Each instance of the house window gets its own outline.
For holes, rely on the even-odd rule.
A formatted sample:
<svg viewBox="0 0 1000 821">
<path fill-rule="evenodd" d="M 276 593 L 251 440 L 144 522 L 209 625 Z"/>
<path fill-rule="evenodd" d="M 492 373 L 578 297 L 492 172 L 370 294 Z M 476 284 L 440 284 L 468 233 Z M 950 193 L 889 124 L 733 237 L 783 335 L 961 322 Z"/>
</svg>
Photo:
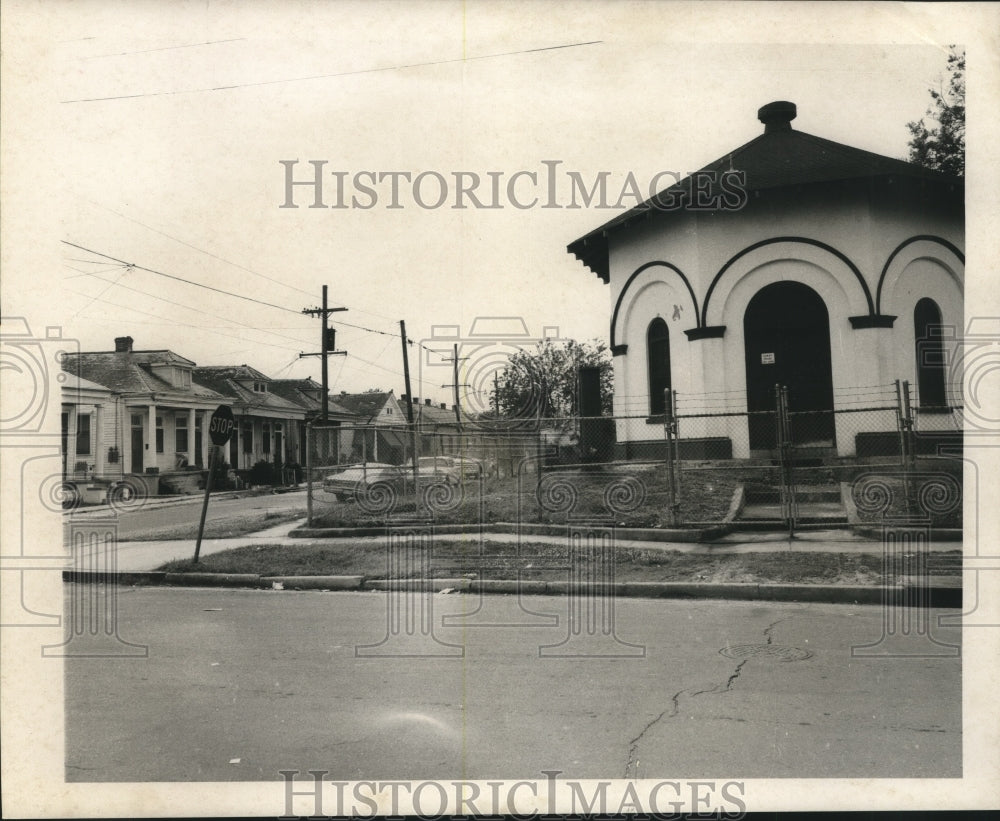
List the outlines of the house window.
<svg viewBox="0 0 1000 821">
<path fill-rule="evenodd" d="M 201 414 L 196 416 L 195 427 L 195 454 L 196 466 L 203 467 L 202 442 L 202 424 L 203 420 Z"/>
<path fill-rule="evenodd" d="M 391 407 L 387 407 L 386 410 L 386 415 L 392 415 L 393 412 Z"/>
<path fill-rule="evenodd" d="M 163 418 L 160 416 L 156 416 L 156 429 L 155 433 L 156 443 L 156 453 L 164 453 L 164 441 Z"/>
<path fill-rule="evenodd" d="M 186 417 L 178 415 L 175 419 L 175 450 L 179 453 L 187 453 L 188 449 L 189 436 L 188 427 L 188 421 Z"/>
<path fill-rule="evenodd" d="M 914 311 L 915 341 L 917 362 L 916 366 L 919 407 L 942 407 L 946 405 L 945 377 L 946 358 L 942 338 L 942 321 L 940 309 L 934 301 L 928 298 L 922 298 L 916 304 Z"/>
<path fill-rule="evenodd" d="M 263 393 L 267 392 L 267 387 L 266 383 L 262 382 L 253 382 L 253 391 Z"/>
<path fill-rule="evenodd" d="M 665 413 L 664 391 L 671 387 L 669 332 L 666 322 L 661 318 L 656 318 L 650 323 L 647 332 L 648 377 L 650 401 L 650 415 L 657 415 Z"/>
<path fill-rule="evenodd" d="M 242 427 L 242 436 L 243 452 L 248 454 L 253 453 L 253 427 L 252 423 L 244 423 Z"/>
<path fill-rule="evenodd" d="M 262 423 L 262 452 L 265 454 L 269 454 L 271 450 L 270 423 Z"/>
<path fill-rule="evenodd" d="M 91 414 L 77 414 L 76 455 L 90 455 L 92 451 L 91 448 Z"/>
</svg>

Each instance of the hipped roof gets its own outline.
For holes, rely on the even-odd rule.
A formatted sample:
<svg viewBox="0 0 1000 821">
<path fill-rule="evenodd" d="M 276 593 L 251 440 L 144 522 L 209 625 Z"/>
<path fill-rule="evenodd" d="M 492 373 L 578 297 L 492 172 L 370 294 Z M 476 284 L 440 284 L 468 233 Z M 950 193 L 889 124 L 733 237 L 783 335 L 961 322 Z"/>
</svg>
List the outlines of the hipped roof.
<svg viewBox="0 0 1000 821">
<path fill-rule="evenodd" d="M 691 198 L 693 178 L 705 172 L 741 171 L 745 173 L 745 191 L 750 192 L 834 181 L 855 180 L 867 182 L 876 177 L 909 177 L 933 184 L 964 188 L 964 179 L 791 129 L 790 121 L 795 115 L 794 104 L 773 102 L 759 111 L 785 106 L 791 115 L 777 127 L 768 127 L 763 134 L 728 153 L 693 174 L 567 245 L 567 250 L 605 281 L 609 282 L 608 244 L 610 235 L 652 212 L 658 212 L 667 217 L 683 209 L 676 206 L 682 197 Z M 709 195 L 719 192 L 718 185 L 708 189 Z"/>
</svg>

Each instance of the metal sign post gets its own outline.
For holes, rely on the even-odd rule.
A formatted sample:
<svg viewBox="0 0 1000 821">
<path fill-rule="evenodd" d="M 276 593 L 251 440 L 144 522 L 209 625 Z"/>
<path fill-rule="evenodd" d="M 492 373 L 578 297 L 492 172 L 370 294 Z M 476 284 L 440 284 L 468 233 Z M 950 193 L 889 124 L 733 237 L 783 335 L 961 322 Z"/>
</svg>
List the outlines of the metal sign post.
<svg viewBox="0 0 1000 821">
<path fill-rule="evenodd" d="M 227 443 L 235 430 L 235 421 L 230 407 L 226 405 L 220 405 L 212 415 L 209 425 L 209 435 L 213 445 L 209 452 L 208 467 L 208 475 L 206 480 L 204 500 L 200 520 L 193 562 L 198 564 L 200 551 L 210 494 L 213 482 L 214 470 L 217 462 L 216 451 Z"/>
</svg>

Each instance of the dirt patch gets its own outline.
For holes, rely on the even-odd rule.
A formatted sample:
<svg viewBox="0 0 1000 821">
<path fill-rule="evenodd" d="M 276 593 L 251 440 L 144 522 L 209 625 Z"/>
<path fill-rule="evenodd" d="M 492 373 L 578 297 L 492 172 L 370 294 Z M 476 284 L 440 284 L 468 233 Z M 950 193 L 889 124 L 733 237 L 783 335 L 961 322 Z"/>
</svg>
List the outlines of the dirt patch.
<svg viewBox="0 0 1000 821">
<path fill-rule="evenodd" d="M 661 528 L 670 526 L 668 482 L 664 466 L 649 465 L 633 471 L 611 470 L 565 470 L 544 474 L 539 488 L 532 474 L 520 482 L 515 478 L 489 479 L 481 486 L 470 482 L 452 489 L 430 502 L 411 493 L 400 497 L 389 514 L 395 517 L 432 514 L 437 524 L 470 524 L 498 522 L 516 522 L 562 524 L 573 519 L 613 522 L 619 526 Z M 741 478 L 730 473 L 693 471 L 685 475 L 677 493 L 679 522 L 720 522 L 725 518 Z M 313 527 L 352 527 L 382 525 L 387 520 L 384 512 L 372 512 L 369 505 L 352 501 L 339 502 L 317 486 L 314 490 L 317 509 Z"/>
</svg>

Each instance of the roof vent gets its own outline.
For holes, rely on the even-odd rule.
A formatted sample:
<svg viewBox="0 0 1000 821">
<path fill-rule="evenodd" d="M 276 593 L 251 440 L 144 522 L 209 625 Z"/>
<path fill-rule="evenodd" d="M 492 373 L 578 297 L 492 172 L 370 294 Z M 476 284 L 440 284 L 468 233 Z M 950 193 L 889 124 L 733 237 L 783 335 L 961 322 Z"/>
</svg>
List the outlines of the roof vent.
<svg viewBox="0 0 1000 821">
<path fill-rule="evenodd" d="M 758 109 L 758 119 L 765 124 L 765 133 L 791 130 L 791 121 L 797 117 L 796 104 L 786 101 L 774 101 Z"/>
<path fill-rule="evenodd" d="M 115 338 L 115 352 L 132 352 L 134 339 L 130 336 L 124 336 Z"/>
</svg>

